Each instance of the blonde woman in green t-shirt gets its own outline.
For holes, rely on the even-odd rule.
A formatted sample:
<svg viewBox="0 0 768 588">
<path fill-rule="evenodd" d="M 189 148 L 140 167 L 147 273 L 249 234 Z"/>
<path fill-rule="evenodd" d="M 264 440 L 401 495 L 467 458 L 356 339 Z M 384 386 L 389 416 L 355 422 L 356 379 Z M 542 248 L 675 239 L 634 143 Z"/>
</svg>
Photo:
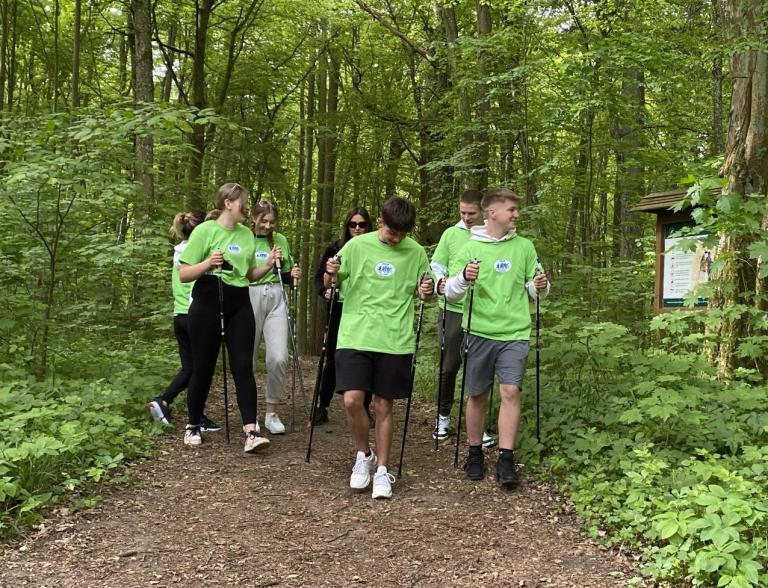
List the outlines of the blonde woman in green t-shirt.
<svg viewBox="0 0 768 588">
<path fill-rule="evenodd" d="M 272 250 L 279 265 L 249 285 L 249 294 L 255 322 L 255 336 L 252 362 L 256 365 L 260 342 L 263 336 L 265 344 L 266 387 L 265 396 L 266 401 L 265 426 L 271 434 L 284 434 L 286 429 L 276 411 L 281 398 L 288 359 L 288 316 L 282 288 L 284 283 L 291 285 L 293 280 L 301 277 L 301 271 L 292 258 L 286 237 L 275 230 L 279 221 L 278 209 L 275 203 L 268 200 L 261 200 L 253 207 L 252 218 L 255 250 L 254 259 L 257 267 L 263 264 Z"/>
<path fill-rule="evenodd" d="M 212 219 L 199 225 L 192 233 L 187 246 L 180 258 L 179 276 L 182 282 L 196 281 L 192 293 L 192 302 L 189 309 L 189 326 L 194 359 L 193 374 L 187 391 L 188 419 L 184 440 L 187 446 L 198 446 L 202 443 L 201 419 L 212 381 L 221 344 L 221 317 L 224 321 L 225 341 L 229 355 L 229 366 L 234 380 L 245 436 L 244 452 L 253 453 L 269 446 L 269 440 L 259 435 L 257 416 L 257 389 L 252 367 L 254 323 L 248 295 L 249 283 L 257 280 L 270 271 L 274 263 L 275 252 L 270 252 L 265 262 L 257 268 L 254 259 L 254 246 L 252 232 L 241 222 L 247 218 L 248 191 L 237 183 L 226 183 L 219 188 L 216 199 L 216 209 L 208 217 Z"/>
</svg>

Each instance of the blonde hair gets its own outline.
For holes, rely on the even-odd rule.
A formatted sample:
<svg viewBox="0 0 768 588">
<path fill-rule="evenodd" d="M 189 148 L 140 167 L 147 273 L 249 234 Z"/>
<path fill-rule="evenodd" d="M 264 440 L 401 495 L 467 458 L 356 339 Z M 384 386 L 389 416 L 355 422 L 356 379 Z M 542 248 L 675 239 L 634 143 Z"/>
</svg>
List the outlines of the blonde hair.
<svg viewBox="0 0 768 588">
<path fill-rule="evenodd" d="M 482 198 L 481 205 L 482 210 L 486 210 L 491 206 L 497 203 L 508 201 L 513 201 L 519 205 L 522 199 L 518 194 L 511 190 L 506 188 L 489 188 Z"/>
<path fill-rule="evenodd" d="M 220 186 L 217 191 L 214 202 L 214 208 L 207 213 L 206 220 L 217 219 L 225 207 L 225 200 L 234 201 L 244 199 L 247 203 L 249 196 L 249 191 L 236 182 L 228 182 Z"/>
</svg>

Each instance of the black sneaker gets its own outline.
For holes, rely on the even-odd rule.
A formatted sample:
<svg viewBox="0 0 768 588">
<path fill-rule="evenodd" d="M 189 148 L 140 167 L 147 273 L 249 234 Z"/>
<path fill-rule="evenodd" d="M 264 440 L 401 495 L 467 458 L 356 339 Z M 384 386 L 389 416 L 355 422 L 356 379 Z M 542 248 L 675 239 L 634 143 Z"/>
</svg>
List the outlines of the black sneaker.
<svg viewBox="0 0 768 588">
<path fill-rule="evenodd" d="M 504 456 L 500 456 L 496 466 L 496 479 L 500 486 L 506 489 L 511 490 L 517 487 L 519 483 L 519 476 L 517 472 L 517 465 L 515 462 L 513 455 L 508 455 Z"/>
<path fill-rule="evenodd" d="M 145 404 L 150 416 L 155 421 L 167 425 L 171 424 L 171 412 L 169 407 L 158 397 Z"/>
<path fill-rule="evenodd" d="M 464 464 L 464 468 L 466 477 L 471 480 L 482 480 L 484 477 L 484 455 L 481 450 L 476 451 L 470 450 Z"/>
<path fill-rule="evenodd" d="M 321 406 L 317 407 L 316 406 L 313 424 L 314 426 L 318 426 L 328 422 L 329 421 L 327 409 L 328 408 Z"/>
<path fill-rule="evenodd" d="M 211 420 L 207 416 L 203 415 L 200 420 L 200 428 L 201 432 L 216 432 L 220 431 L 222 427 Z"/>
</svg>

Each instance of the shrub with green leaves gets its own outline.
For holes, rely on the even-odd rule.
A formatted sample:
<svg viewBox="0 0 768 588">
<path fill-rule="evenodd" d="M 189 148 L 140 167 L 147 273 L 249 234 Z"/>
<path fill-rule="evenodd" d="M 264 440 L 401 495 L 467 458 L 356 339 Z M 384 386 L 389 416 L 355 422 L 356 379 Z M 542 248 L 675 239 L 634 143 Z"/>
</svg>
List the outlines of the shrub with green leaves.
<svg viewBox="0 0 768 588">
<path fill-rule="evenodd" d="M 543 374 L 544 445 L 549 455 L 541 463 L 544 474 L 558 481 L 586 520 L 593 535 L 611 544 L 629 544 L 642 551 L 645 562 L 643 573 L 663 582 L 736 588 L 766 585 L 768 493 L 766 486 L 768 430 L 768 388 L 741 382 L 718 382 L 704 354 L 679 345 L 664 351 L 645 347 L 626 327 L 612 323 L 588 323 L 571 316 L 548 329 Z M 529 430 L 523 437 L 525 451 L 538 451 L 530 431 L 532 405 L 525 408 Z"/>
</svg>

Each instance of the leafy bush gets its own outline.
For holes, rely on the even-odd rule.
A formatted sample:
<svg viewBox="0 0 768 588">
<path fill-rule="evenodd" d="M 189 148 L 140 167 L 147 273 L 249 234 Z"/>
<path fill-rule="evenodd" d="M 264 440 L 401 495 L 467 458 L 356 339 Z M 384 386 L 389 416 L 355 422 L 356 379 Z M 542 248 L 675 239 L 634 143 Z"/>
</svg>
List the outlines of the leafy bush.
<svg viewBox="0 0 768 588">
<path fill-rule="evenodd" d="M 171 368 L 172 353 L 152 354 L 147 346 L 136 345 L 111 356 L 111 362 L 100 359 L 95 361 L 101 369 L 101 378 L 68 378 L 39 380 L 8 364 L 0 364 L 0 444 L 0 538 L 16 534 L 26 526 L 41 519 L 41 510 L 74 493 L 85 504 L 93 503 L 94 484 L 103 482 L 105 475 L 125 461 L 146 454 L 151 442 L 143 406 L 146 399 L 163 385 Z M 150 358 L 154 355 L 162 359 L 152 361 L 151 371 L 146 360 L 135 361 L 137 357 Z"/>
<path fill-rule="evenodd" d="M 544 446 L 550 455 L 540 463 L 543 472 L 557 481 L 587 521 L 591 533 L 610 544 L 629 544 L 642 551 L 645 561 L 644 574 L 679 586 L 681 582 L 704 586 L 742 587 L 767 585 L 768 575 L 761 573 L 768 559 L 767 533 L 768 493 L 765 488 L 768 433 L 768 416 L 764 409 L 768 400 L 768 388 L 718 381 L 704 354 L 680 348 L 669 351 L 646 349 L 626 327 L 613 323 L 587 323 L 574 317 L 566 319 L 546 331 L 543 377 Z M 530 433 L 523 435 L 524 448 L 533 453 L 538 450 Z"/>
</svg>

